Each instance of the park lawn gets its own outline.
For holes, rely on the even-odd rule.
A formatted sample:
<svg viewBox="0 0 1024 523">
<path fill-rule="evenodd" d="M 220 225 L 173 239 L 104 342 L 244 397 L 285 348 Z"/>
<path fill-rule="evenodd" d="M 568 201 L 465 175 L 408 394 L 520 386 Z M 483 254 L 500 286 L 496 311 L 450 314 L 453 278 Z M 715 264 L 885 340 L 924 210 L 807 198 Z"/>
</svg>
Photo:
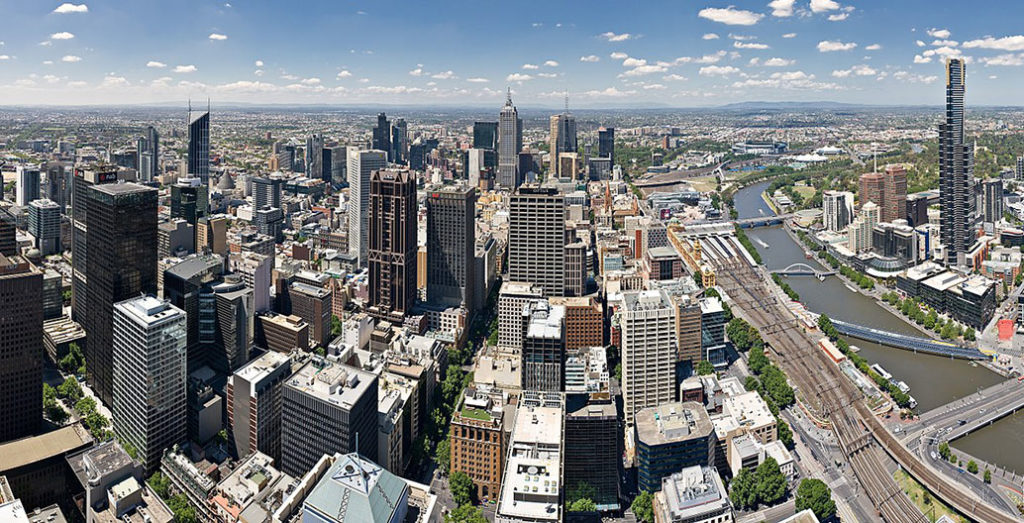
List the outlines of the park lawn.
<svg viewBox="0 0 1024 523">
<path fill-rule="evenodd" d="M 709 176 L 707 177 L 699 177 L 686 180 L 693 188 L 695 191 L 702 192 L 709 192 L 714 190 L 717 186 L 717 179 L 713 176 Z"/>
<path fill-rule="evenodd" d="M 813 186 L 803 185 L 795 185 L 794 190 L 799 194 L 806 200 L 811 198 L 816 194 L 816 190 Z"/>
<path fill-rule="evenodd" d="M 929 521 L 934 522 L 945 515 L 955 521 L 965 523 L 968 521 L 959 515 L 952 509 L 944 504 L 929 493 L 930 499 L 928 505 L 924 501 L 924 496 L 926 492 L 922 485 L 902 470 L 897 470 L 894 474 L 894 478 L 900 487 L 910 498 L 913 502 L 925 515 Z"/>
</svg>

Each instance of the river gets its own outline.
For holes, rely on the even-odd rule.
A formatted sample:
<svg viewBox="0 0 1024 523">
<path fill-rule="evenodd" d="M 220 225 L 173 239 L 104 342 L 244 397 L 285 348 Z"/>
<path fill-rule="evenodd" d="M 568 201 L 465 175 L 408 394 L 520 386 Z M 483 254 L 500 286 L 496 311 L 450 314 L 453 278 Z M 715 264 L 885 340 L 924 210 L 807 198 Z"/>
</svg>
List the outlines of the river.
<svg viewBox="0 0 1024 523">
<path fill-rule="evenodd" d="M 847 337 L 849 343 L 860 348 L 859 354 L 872 364 L 876 363 L 910 386 L 910 393 L 917 401 L 919 410 L 929 410 L 968 395 L 1002 380 L 1000 376 L 985 368 L 965 361 L 915 353 Z M 801 301 L 809 310 L 861 325 L 899 333 L 923 336 L 918 330 L 881 307 L 872 299 L 851 290 L 837 277 L 831 276 L 822 281 L 811 277 L 790 277 L 785 280 L 799 294 Z M 1024 472 L 1024 454 L 1017 451 L 1024 442 L 1024 414 L 1007 419 L 954 442 L 954 446 L 980 458 Z M 757 247 L 764 263 L 769 269 L 781 269 L 799 261 L 820 269 L 820 264 L 806 258 L 803 248 L 779 226 L 746 230 L 747 234 Z M 770 182 L 761 182 L 738 191 L 733 202 L 741 218 L 754 217 L 774 214 L 760 196 Z"/>
</svg>

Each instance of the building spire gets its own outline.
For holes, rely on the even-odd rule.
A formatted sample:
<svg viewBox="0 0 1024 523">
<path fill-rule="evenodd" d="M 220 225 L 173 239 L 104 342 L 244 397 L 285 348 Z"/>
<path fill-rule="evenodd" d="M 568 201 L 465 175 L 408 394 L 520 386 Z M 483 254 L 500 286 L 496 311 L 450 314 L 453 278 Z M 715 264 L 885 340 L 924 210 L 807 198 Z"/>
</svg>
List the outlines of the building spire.
<svg viewBox="0 0 1024 523">
<path fill-rule="evenodd" d="M 507 85 L 507 93 L 506 104 L 508 105 L 512 105 L 511 91 L 511 87 Z"/>
<path fill-rule="evenodd" d="M 565 90 L 564 95 L 564 114 L 568 115 L 569 113 L 569 99 L 568 92 L 569 91 Z"/>
</svg>

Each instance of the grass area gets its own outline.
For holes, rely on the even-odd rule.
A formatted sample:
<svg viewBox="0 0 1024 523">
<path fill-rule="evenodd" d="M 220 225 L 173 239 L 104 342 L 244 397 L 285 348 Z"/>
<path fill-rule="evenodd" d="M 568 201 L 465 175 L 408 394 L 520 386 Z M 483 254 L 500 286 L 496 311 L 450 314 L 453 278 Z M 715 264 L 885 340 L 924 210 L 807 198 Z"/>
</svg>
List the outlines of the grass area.
<svg viewBox="0 0 1024 523">
<path fill-rule="evenodd" d="M 701 192 L 707 192 L 715 190 L 717 186 L 717 179 L 713 176 L 707 177 L 699 177 L 685 180 L 690 183 L 694 190 Z"/>
<path fill-rule="evenodd" d="M 925 515 L 929 521 L 934 522 L 943 516 L 947 516 L 954 521 L 966 523 L 968 520 L 959 515 L 952 509 L 936 499 L 919 483 L 902 470 L 899 470 L 894 473 L 894 478 L 900 487 L 910 498 L 914 503 Z"/>
<path fill-rule="evenodd" d="M 812 198 L 816 193 L 816 189 L 812 186 L 798 184 L 794 186 L 794 190 L 799 194 L 806 200 Z"/>
<path fill-rule="evenodd" d="M 484 421 L 488 421 L 492 419 L 489 413 L 483 410 L 470 407 L 464 407 L 461 412 L 461 415 L 466 418 Z"/>
</svg>

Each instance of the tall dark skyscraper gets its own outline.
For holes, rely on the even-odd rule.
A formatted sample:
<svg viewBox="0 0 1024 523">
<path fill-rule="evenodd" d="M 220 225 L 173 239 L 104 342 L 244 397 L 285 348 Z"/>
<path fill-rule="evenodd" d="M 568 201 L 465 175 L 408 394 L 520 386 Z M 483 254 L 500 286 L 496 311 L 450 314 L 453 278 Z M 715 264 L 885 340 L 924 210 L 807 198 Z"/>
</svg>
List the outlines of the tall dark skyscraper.
<svg viewBox="0 0 1024 523">
<path fill-rule="evenodd" d="M 88 254 L 87 244 L 88 240 L 88 208 L 90 203 L 89 190 L 92 186 L 117 182 L 117 168 L 113 166 L 101 166 L 96 168 L 84 169 L 75 168 L 72 184 L 72 279 L 72 311 L 73 319 L 82 323 L 82 314 L 85 307 L 86 285 L 86 277 Z"/>
<path fill-rule="evenodd" d="M 208 194 L 209 190 L 207 185 L 203 184 L 199 178 L 186 178 L 179 181 L 171 187 L 171 218 L 180 218 L 184 219 L 193 226 L 197 224 L 199 219 L 208 215 L 209 204 Z"/>
<path fill-rule="evenodd" d="M 474 122 L 473 127 L 473 148 L 496 150 L 498 145 L 498 122 Z"/>
<path fill-rule="evenodd" d="M 946 91 L 945 121 L 939 125 L 939 166 L 941 219 L 940 226 L 941 240 L 946 249 L 946 265 L 963 266 L 974 239 L 972 232 L 975 212 L 975 203 L 973 183 L 973 151 L 969 144 L 964 144 L 964 105 L 966 66 L 963 59 L 951 58 L 946 63 L 947 80 Z"/>
<path fill-rule="evenodd" d="M 85 283 L 85 299 L 79 317 L 90 342 L 86 344 L 87 380 L 99 397 L 107 404 L 111 404 L 113 385 L 112 360 L 114 304 L 144 294 L 157 294 L 157 213 L 158 193 L 156 189 L 132 183 L 92 185 L 87 191 L 86 221 L 88 225 L 85 237 L 88 256 L 84 267 Z M 77 272 L 78 260 L 74 259 Z"/>
<path fill-rule="evenodd" d="M 16 226 L 16 218 L 5 209 L 0 208 L 0 255 L 9 256 L 13 256 L 17 254 Z"/>
<path fill-rule="evenodd" d="M 614 149 L 614 137 L 615 129 L 611 127 L 607 128 L 603 127 L 598 130 L 598 157 L 608 157 L 612 166 L 615 166 Z"/>
<path fill-rule="evenodd" d="M 444 188 L 427 193 L 427 298 L 429 303 L 456 306 L 464 305 L 471 313 L 477 305 L 473 303 L 474 289 L 478 277 L 475 273 L 475 207 L 477 196 L 475 188 L 470 187 Z"/>
<path fill-rule="evenodd" d="M 499 114 L 498 135 L 498 183 L 501 187 L 513 190 L 523 182 L 518 168 L 519 164 L 518 155 L 522 148 L 522 121 L 518 116 L 517 108 L 512 103 L 510 88 L 509 88 L 506 101 Z"/>
<path fill-rule="evenodd" d="M 406 121 L 402 118 L 398 118 L 393 123 L 391 127 L 391 161 L 404 165 L 407 161 L 407 153 L 409 144 L 408 135 L 408 127 Z"/>
<path fill-rule="evenodd" d="M 307 138 L 305 150 L 305 173 L 308 178 L 315 179 L 322 178 L 323 160 L 323 135 L 320 133 L 315 133 Z"/>
<path fill-rule="evenodd" d="M 252 188 L 254 200 L 254 209 L 258 210 L 268 206 L 271 207 L 281 208 L 282 193 L 284 184 L 287 179 L 283 176 L 276 173 L 266 177 L 256 177 L 252 178 Z"/>
<path fill-rule="evenodd" d="M 321 153 L 321 169 L 318 174 L 319 178 L 324 181 L 328 188 L 332 187 L 333 179 L 334 149 L 330 148 L 322 148 Z M 344 151 L 344 147 L 340 150 Z"/>
<path fill-rule="evenodd" d="M 32 434 L 39 430 L 42 419 L 43 318 L 42 299 L 42 271 L 20 256 L 6 256 L 0 253 L 0 334 L 0 383 L 0 443 Z"/>
<path fill-rule="evenodd" d="M 210 117 L 209 111 L 193 113 L 190 108 L 189 113 L 188 136 L 188 166 L 187 173 L 202 180 L 204 185 L 209 185 L 210 139 L 209 133 Z"/>
<path fill-rule="evenodd" d="M 417 293 L 417 202 L 415 176 L 408 170 L 379 170 L 372 173 L 370 181 L 368 248 L 369 280 L 369 312 L 378 317 L 400 319 L 413 308 Z"/>
<path fill-rule="evenodd" d="M 384 151 L 389 162 L 394 161 L 393 150 L 391 144 L 391 125 L 384 112 L 378 114 L 377 119 L 377 125 L 373 128 L 372 135 L 372 149 L 377 150 Z"/>
<path fill-rule="evenodd" d="M 148 126 L 145 136 L 140 137 L 137 142 L 138 175 L 140 181 L 145 182 L 153 181 L 155 177 L 160 175 L 159 168 L 159 134 L 153 126 Z"/>
</svg>

